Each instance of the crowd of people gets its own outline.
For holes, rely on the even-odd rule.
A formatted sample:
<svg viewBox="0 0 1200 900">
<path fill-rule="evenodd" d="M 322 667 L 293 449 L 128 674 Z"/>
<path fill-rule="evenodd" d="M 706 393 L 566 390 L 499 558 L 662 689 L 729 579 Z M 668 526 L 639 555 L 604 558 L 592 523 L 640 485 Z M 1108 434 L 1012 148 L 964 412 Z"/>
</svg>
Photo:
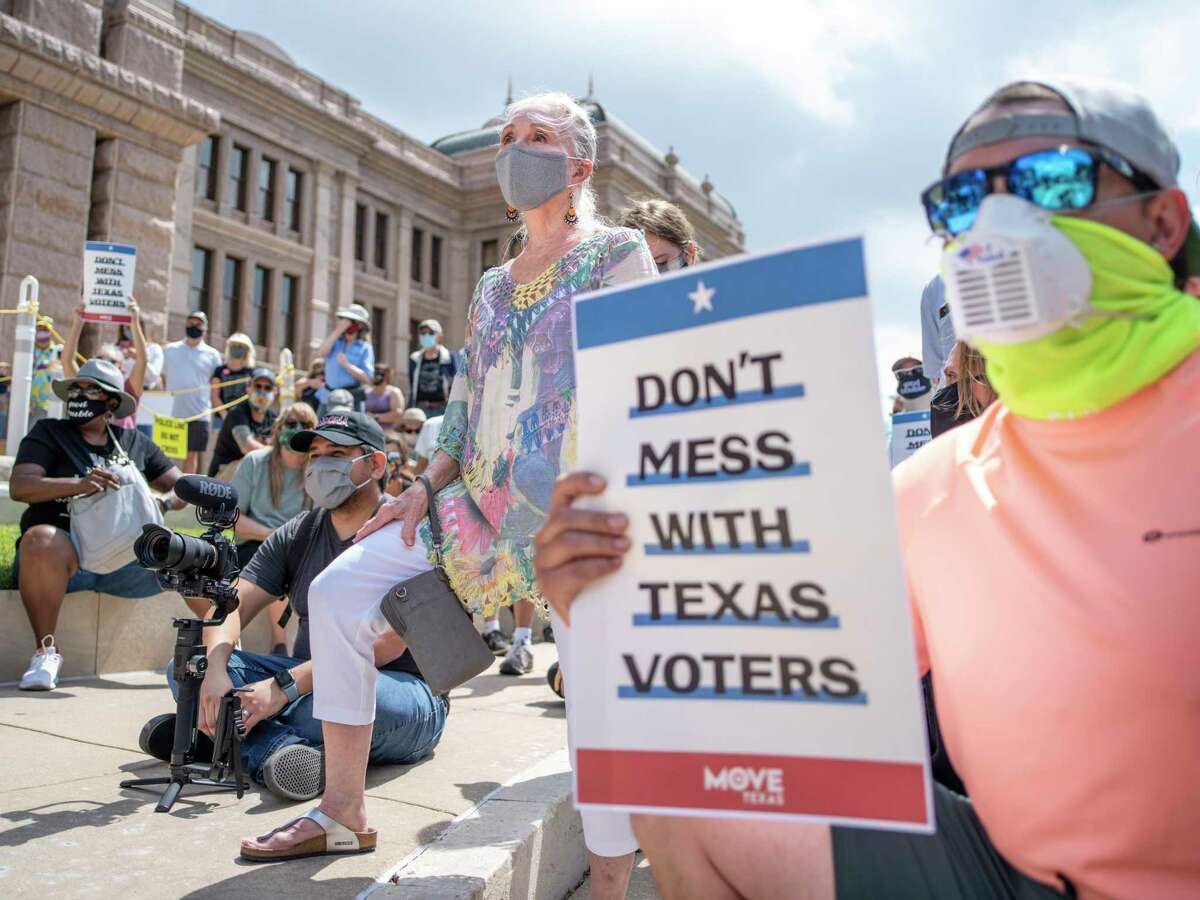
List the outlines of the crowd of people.
<svg viewBox="0 0 1200 900">
<path fill-rule="evenodd" d="M 986 99 L 952 138 L 938 178 L 922 195 L 932 232 L 946 247 L 942 269 L 921 295 L 922 355 L 897 359 L 895 412 L 930 409 L 934 439 L 895 470 L 899 525 L 934 762 L 937 833 L 929 835 L 791 823 L 582 812 L 594 898 L 624 897 L 637 848 L 646 852 L 666 898 L 947 896 L 1010 897 L 1186 897 L 1200 892 L 1200 815 L 1195 810 L 1200 724 L 1192 662 L 1199 630 L 1195 457 L 1200 438 L 1200 235 L 1178 181 L 1179 153 L 1148 103 L 1122 86 L 1065 78 L 1007 85 Z M 154 578 L 117 551 L 80 538 L 79 522 L 106 514 L 94 500 L 125 484 L 166 493 L 214 447 L 208 472 L 238 487 L 239 610 L 204 635 L 210 664 L 201 691 L 199 729 L 211 735 L 221 696 L 244 687 L 246 771 L 275 795 L 319 806 L 240 846 L 243 858 L 260 861 L 373 850 L 379 839 L 364 798 L 367 765 L 418 761 L 434 749 L 448 723 L 449 696 L 432 690 L 380 599 L 437 565 L 508 675 L 532 671 L 532 629 L 538 608 L 547 609 L 559 659 L 550 683 L 566 700 L 572 746 L 574 662 L 570 606 L 583 588 L 623 565 L 628 519 L 574 505 L 605 490 L 601 477 L 572 470 L 576 415 L 570 308 L 580 294 L 696 265 L 701 249 L 683 211 L 661 199 L 640 200 L 610 223 L 599 216 L 592 187 L 598 136 L 585 110 L 564 94 L 541 94 L 511 104 L 502 123 L 495 170 L 515 228 L 503 263 L 484 272 L 471 299 L 461 350 L 448 348 L 440 322 L 421 321 L 404 391 L 375 356 L 366 309 L 345 306 L 288 400 L 244 334 L 230 335 L 223 357 L 204 341 L 208 318 L 195 310 L 155 368 L 133 302 L 131 328 L 77 368 L 78 318 L 64 347 L 61 375 L 42 386 L 65 401 L 65 418 L 37 420 L 18 450 L 9 493 L 29 505 L 21 523 L 17 578 L 37 645 L 22 689 L 52 690 L 61 661 L 52 639 L 64 593 L 85 588 L 134 597 L 158 592 Z M 957 274 L 986 242 L 1029 245 L 1028 315 L 963 318 Z M 188 420 L 187 457 L 175 463 L 132 425 L 140 394 L 161 377 L 174 396 L 174 416 Z M 240 648 L 242 630 L 260 613 L 275 623 L 271 654 Z M 147 727 L 149 752 L 168 759 L 175 723 L 168 712 Z M 289 650 L 281 622 L 296 615 L 299 631 Z M 513 635 L 503 635 L 497 612 L 513 608 Z M 1073 190 L 1063 190 L 1062 156 L 1073 161 Z"/>
</svg>

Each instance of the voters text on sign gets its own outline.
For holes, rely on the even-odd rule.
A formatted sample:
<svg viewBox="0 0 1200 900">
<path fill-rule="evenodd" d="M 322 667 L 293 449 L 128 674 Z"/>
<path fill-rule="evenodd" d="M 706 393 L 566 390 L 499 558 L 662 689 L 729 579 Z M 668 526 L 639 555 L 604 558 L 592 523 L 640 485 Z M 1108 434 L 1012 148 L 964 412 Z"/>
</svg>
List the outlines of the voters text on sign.
<svg viewBox="0 0 1200 900">
<path fill-rule="evenodd" d="M 621 570 L 584 593 L 572 609 L 573 684 L 568 683 L 577 751 L 576 796 L 580 805 L 678 814 L 807 819 L 921 831 L 933 828 L 926 735 L 885 450 L 861 240 L 853 239 L 688 268 L 644 283 L 585 296 L 575 305 L 579 467 L 609 479 L 603 507 L 628 513 L 633 547 Z"/>
</svg>

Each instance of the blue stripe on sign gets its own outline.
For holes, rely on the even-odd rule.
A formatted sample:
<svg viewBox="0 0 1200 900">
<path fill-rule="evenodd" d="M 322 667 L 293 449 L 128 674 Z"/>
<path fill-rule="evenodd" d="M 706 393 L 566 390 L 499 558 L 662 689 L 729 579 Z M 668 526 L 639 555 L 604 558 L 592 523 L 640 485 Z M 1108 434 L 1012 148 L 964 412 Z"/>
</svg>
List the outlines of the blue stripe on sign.
<svg viewBox="0 0 1200 900">
<path fill-rule="evenodd" d="M 760 390 L 740 392 L 731 400 L 722 394 L 706 400 L 701 399 L 691 405 L 685 406 L 669 403 L 650 410 L 640 410 L 635 407 L 630 409 L 630 418 L 635 418 L 680 413 L 692 412 L 721 407 L 799 398 L 805 397 L 805 388 L 803 384 L 797 384 L 777 387 L 769 395 Z"/>
<path fill-rule="evenodd" d="M 760 467 L 754 467 L 741 474 L 732 475 L 721 471 L 713 475 L 688 477 L 684 476 L 675 477 L 669 474 L 653 474 L 642 478 L 636 475 L 628 475 L 626 481 L 627 487 L 654 486 L 703 483 L 708 482 L 739 481 L 763 479 L 807 476 L 811 474 L 810 463 L 802 462 L 782 470 L 767 470 Z"/>
<path fill-rule="evenodd" d="M 753 619 L 742 619 L 726 614 L 718 618 L 687 618 L 681 619 L 672 614 L 665 614 L 655 618 L 645 613 L 635 613 L 632 618 L 632 626 L 637 627 L 660 626 L 727 626 L 817 629 L 840 629 L 840 619 L 836 615 L 815 622 L 773 618 Z"/>
<path fill-rule="evenodd" d="M 136 247 L 129 245 L 114 244 L 106 242 L 92 241 L 87 241 L 85 245 L 85 249 L 93 251 L 99 251 L 119 254 L 136 255 Z"/>
<path fill-rule="evenodd" d="M 593 297 L 582 296 L 576 304 L 577 341 L 580 350 L 791 308 L 865 297 L 867 290 L 862 238 L 852 239 L 694 267 L 664 279 L 652 279 Z M 688 294 L 696 290 L 700 282 L 712 291 L 712 309 L 697 312 Z"/>
<path fill-rule="evenodd" d="M 786 546 L 778 544 L 767 544 L 761 547 L 753 544 L 743 544 L 736 546 L 729 544 L 715 544 L 709 547 L 699 543 L 689 548 L 681 546 L 675 547 L 665 547 L 659 544 L 644 544 L 644 552 L 648 555 L 669 555 L 674 556 L 697 555 L 742 555 L 810 553 L 809 541 L 796 541 Z"/>
<path fill-rule="evenodd" d="M 931 416 L 930 411 L 916 411 L 918 412 L 897 413 L 892 416 L 892 421 L 897 424 L 922 421 L 929 421 Z"/>
<path fill-rule="evenodd" d="M 866 694 L 862 693 L 849 697 L 835 697 L 823 691 L 815 695 L 808 695 L 802 692 L 794 694 L 781 694 L 777 693 L 763 694 L 753 693 L 747 694 L 738 689 L 727 689 L 719 694 L 713 687 L 701 687 L 686 693 L 673 691 L 664 686 L 655 686 L 644 692 L 640 692 L 632 686 L 620 685 L 618 689 L 618 697 L 622 699 L 661 699 L 680 700 L 695 699 L 718 700 L 771 701 L 828 703 L 846 705 L 867 705 L 868 699 Z"/>
</svg>

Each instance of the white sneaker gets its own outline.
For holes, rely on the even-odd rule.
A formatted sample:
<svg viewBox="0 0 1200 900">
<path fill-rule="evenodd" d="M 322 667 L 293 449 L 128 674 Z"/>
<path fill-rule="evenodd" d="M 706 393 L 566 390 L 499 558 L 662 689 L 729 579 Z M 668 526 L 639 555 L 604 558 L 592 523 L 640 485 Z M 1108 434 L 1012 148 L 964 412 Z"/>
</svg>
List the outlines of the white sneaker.
<svg viewBox="0 0 1200 900">
<path fill-rule="evenodd" d="M 19 684 L 19 690 L 28 691 L 53 691 L 57 686 L 58 675 L 64 658 L 57 651 L 51 634 L 42 638 L 42 647 L 32 655 L 30 663 Z"/>
</svg>

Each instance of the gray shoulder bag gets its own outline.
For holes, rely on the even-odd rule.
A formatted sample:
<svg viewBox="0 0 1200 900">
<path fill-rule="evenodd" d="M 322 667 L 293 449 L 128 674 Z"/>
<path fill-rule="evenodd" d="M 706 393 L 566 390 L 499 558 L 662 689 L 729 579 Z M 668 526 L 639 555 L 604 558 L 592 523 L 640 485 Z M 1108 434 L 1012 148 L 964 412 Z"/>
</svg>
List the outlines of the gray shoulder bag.
<svg viewBox="0 0 1200 900">
<path fill-rule="evenodd" d="M 381 602 L 382 612 L 389 623 L 405 641 L 426 682 L 435 694 L 444 694 L 484 671 L 493 663 L 494 657 L 473 624 L 471 617 L 451 587 L 444 565 L 441 528 L 434 493 L 428 478 L 423 475 L 418 478 L 428 494 L 430 529 L 436 561 L 433 569 L 399 583 L 387 592 Z"/>
</svg>

